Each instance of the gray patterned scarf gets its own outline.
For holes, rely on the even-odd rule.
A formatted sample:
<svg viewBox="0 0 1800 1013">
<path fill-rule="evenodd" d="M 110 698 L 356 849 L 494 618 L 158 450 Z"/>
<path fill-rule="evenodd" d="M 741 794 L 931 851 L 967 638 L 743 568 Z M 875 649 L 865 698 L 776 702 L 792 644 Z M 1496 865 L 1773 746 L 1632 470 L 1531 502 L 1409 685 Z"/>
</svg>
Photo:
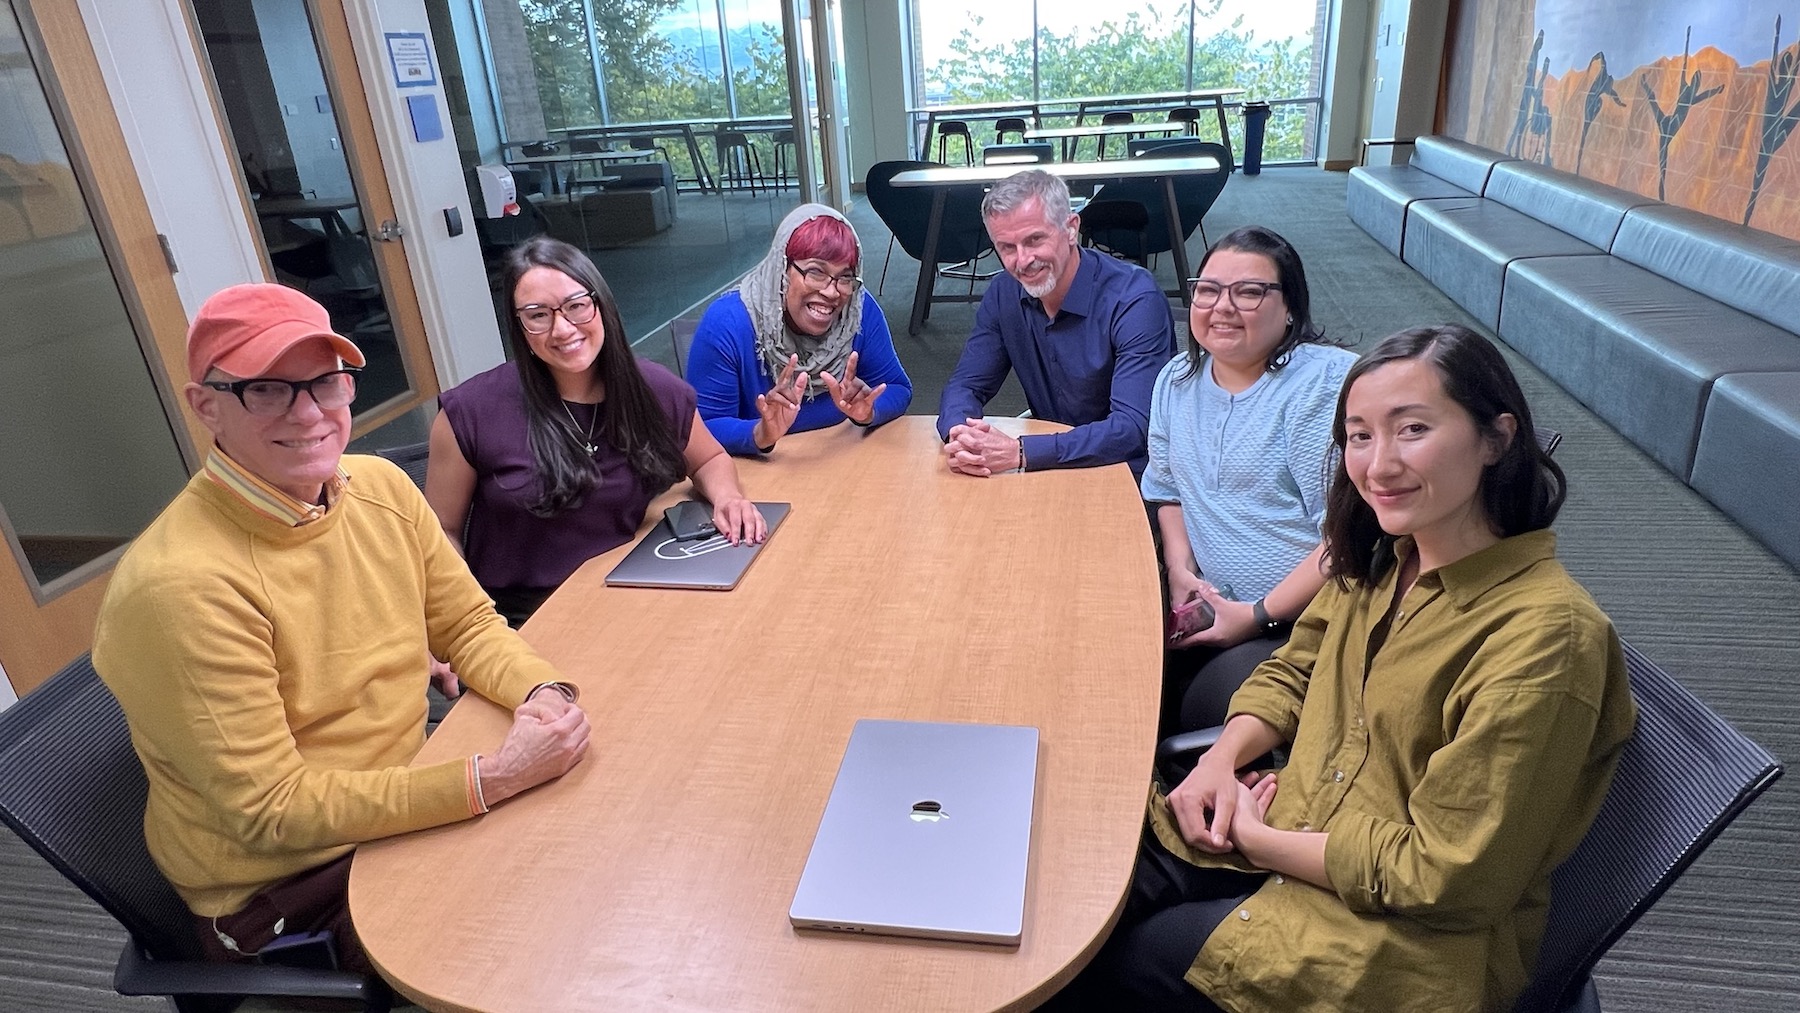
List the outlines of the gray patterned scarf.
<svg viewBox="0 0 1800 1013">
<path fill-rule="evenodd" d="M 821 337 L 796 333 L 786 325 L 783 298 L 791 277 L 786 250 L 790 237 L 805 222 L 824 215 L 849 223 L 841 214 L 826 205 L 809 203 L 798 206 L 783 219 L 774 236 L 769 253 L 741 281 L 737 289 L 753 325 L 757 355 L 771 381 L 779 377 L 790 356 L 798 356 L 799 369 L 808 373 L 808 398 L 826 393 L 821 374 L 828 371 L 840 380 L 856 335 L 860 332 L 863 304 L 861 290 L 848 300 L 833 324 Z M 857 268 L 861 268 L 862 250 L 857 237 Z"/>
</svg>

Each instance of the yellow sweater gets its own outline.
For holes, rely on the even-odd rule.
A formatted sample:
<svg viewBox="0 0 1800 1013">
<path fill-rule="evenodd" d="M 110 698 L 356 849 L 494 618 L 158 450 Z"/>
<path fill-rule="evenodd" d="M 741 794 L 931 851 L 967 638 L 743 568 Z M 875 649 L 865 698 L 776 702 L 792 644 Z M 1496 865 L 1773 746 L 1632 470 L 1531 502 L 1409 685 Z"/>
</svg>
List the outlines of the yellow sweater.
<svg viewBox="0 0 1800 1013">
<path fill-rule="evenodd" d="M 128 549 L 112 578 L 99 618 L 92 660 L 123 708 L 150 784 L 144 827 L 150 853 L 187 905 L 202 917 L 235 913 L 265 887 L 349 852 L 356 843 L 469 818 L 475 813 L 468 788 L 468 759 L 415 768 L 407 765 L 423 743 L 429 651 L 447 659 L 470 688 L 510 709 L 536 684 L 558 678 L 554 670 L 507 627 L 447 540 L 422 496 L 399 469 L 380 458 L 349 456 L 342 463 L 351 478 L 344 496 L 318 521 L 292 528 L 257 511 L 201 472 Z"/>
</svg>

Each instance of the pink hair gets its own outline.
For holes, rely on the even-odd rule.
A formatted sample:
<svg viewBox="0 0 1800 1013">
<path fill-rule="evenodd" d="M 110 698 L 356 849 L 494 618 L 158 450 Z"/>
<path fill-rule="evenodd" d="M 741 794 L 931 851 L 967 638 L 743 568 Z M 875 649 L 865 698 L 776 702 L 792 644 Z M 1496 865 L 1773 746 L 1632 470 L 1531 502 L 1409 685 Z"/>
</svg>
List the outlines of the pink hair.
<svg viewBox="0 0 1800 1013">
<path fill-rule="evenodd" d="M 840 219 L 826 215 L 820 215 L 803 223 L 791 234 L 786 246 L 786 256 L 793 261 L 816 260 L 834 264 L 842 263 L 853 269 L 857 267 L 859 250 L 856 236 L 849 225 Z"/>
</svg>

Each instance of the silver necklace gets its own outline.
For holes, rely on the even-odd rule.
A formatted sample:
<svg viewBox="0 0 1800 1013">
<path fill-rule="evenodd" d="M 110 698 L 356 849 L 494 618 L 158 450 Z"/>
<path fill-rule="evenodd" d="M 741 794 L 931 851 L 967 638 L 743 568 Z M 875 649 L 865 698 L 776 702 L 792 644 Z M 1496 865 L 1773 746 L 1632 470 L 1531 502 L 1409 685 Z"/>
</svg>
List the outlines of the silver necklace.
<svg viewBox="0 0 1800 1013">
<path fill-rule="evenodd" d="M 593 429 L 598 413 L 598 406 L 595 404 L 593 414 L 582 438 L 583 446 L 586 453 L 591 456 L 596 452 L 597 447 L 592 440 Z M 560 400 L 571 423 L 572 432 L 581 433 L 581 428 L 577 423 L 567 400 Z"/>
</svg>

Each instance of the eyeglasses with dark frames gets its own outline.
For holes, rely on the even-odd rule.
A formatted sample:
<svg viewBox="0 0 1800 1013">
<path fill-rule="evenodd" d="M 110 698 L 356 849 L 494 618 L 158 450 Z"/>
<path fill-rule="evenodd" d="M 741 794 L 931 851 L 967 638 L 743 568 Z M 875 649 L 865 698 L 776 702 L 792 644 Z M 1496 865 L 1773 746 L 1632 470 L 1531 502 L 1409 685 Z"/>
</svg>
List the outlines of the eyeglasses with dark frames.
<svg viewBox="0 0 1800 1013">
<path fill-rule="evenodd" d="M 860 289 L 863 283 L 862 278 L 853 272 L 835 275 L 821 268 L 810 266 L 803 267 L 793 260 L 788 260 L 788 266 L 798 273 L 811 291 L 822 292 L 834 285 L 844 294 L 853 295 Z"/>
<path fill-rule="evenodd" d="M 515 312 L 521 326 L 528 334 L 537 335 L 548 333 L 554 326 L 554 318 L 559 312 L 570 325 L 585 325 L 594 319 L 598 311 L 597 298 L 593 292 L 582 292 L 569 297 L 558 306 L 548 306 L 541 304 L 531 304 L 518 308 Z"/>
<path fill-rule="evenodd" d="M 346 407 L 355 399 L 355 370 L 340 369 L 325 373 L 310 379 L 297 381 L 273 378 L 255 378 L 233 381 L 203 381 L 202 386 L 233 394 L 250 414 L 268 417 L 284 415 L 292 408 L 301 391 L 305 390 L 322 410 L 332 410 Z"/>
<path fill-rule="evenodd" d="M 1233 305 L 1240 310 L 1253 310 L 1259 307 L 1269 291 L 1282 289 L 1281 284 L 1256 281 L 1240 281 L 1225 287 L 1216 282 L 1196 278 L 1189 281 L 1192 287 L 1192 305 L 1198 308 L 1211 308 L 1216 306 L 1222 293 L 1227 293 Z"/>
</svg>

